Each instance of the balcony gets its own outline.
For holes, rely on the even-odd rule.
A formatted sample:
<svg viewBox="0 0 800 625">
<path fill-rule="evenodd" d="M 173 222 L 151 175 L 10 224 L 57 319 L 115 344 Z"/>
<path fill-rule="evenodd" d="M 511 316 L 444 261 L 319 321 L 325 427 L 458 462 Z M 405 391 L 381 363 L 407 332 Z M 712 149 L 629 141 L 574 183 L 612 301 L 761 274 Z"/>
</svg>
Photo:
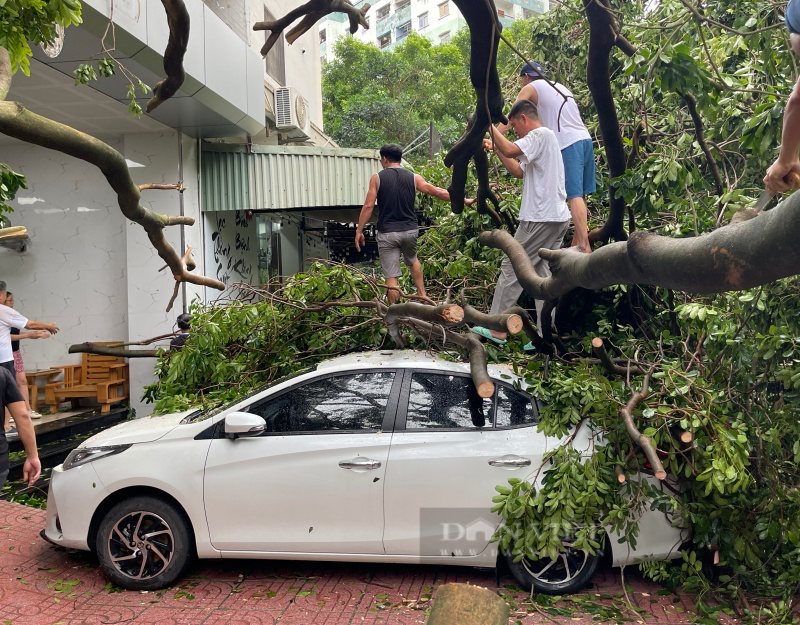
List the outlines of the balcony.
<svg viewBox="0 0 800 625">
<path fill-rule="evenodd" d="M 409 5 L 400 10 L 392 13 L 385 18 L 376 21 L 376 35 L 378 38 L 403 24 L 411 19 L 411 6 Z"/>
</svg>

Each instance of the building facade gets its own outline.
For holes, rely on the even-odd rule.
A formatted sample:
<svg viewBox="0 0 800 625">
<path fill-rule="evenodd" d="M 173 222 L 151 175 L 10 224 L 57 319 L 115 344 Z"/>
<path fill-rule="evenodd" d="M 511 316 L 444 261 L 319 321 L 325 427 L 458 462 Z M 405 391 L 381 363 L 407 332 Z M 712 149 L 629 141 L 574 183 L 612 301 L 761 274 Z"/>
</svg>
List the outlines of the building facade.
<svg viewBox="0 0 800 625">
<path fill-rule="evenodd" d="M 125 156 L 135 183 L 182 183 L 186 190 L 143 191 L 140 204 L 160 214 L 193 216 L 195 225 L 166 228 L 165 236 L 179 253 L 192 246 L 197 273 L 220 278 L 228 286 L 240 281 L 258 284 L 265 278 L 297 272 L 307 257 L 328 257 L 321 218 L 347 218 L 340 205 L 301 195 L 302 188 L 348 175 L 349 186 L 366 188 L 370 174 L 380 168 L 377 156 L 354 155 L 327 147 L 337 167 L 319 158 L 305 169 L 303 180 L 284 175 L 310 150 L 332 143 L 323 132 L 319 32 L 313 29 L 288 46 L 283 37 L 264 60 L 259 53 L 268 33 L 252 31 L 252 24 L 283 14 L 295 6 L 295 0 L 227 0 L 186 0 L 192 24 L 185 62 L 186 80 L 176 96 L 137 120 L 128 112 L 128 82 L 120 73 L 75 87 L 72 72 L 113 42 L 103 40 L 113 22 L 115 56 L 126 69 L 151 87 L 163 77 L 163 54 L 169 37 L 165 13 L 160 0 L 112 0 L 83 0 L 83 25 L 69 28 L 57 45 L 35 50 L 29 77 L 17 72 L 7 99 L 104 141 Z M 49 339 L 22 343 L 27 371 L 80 362 L 80 355 L 67 353 L 71 344 L 93 341 L 139 341 L 173 331 L 175 319 L 195 299 L 212 302 L 220 293 L 189 285 L 182 286 L 173 310 L 165 312 L 175 284 L 141 227 L 122 216 L 115 193 L 99 170 L 82 160 L 0 135 L 0 161 L 26 176 L 28 188 L 17 195 L 8 223 L 27 227 L 29 238 L 22 246 L 0 248 L 0 278 L 16 296 L 17 309 L 28 318 L 56 323 L 62 330 Z M 153 381 L 153 359 L 131 359 L 131 403 L 139 416 L 149 414 L 150 406 L 141 401 L 143 387 Z M 289 204 L 241 204 L 237 189 L 258 189 L 258 198 L 280 197 Z M 226 172 L 219 156 L 229 149 L 240 156 Z M 261 148 L 273 150 L 267 163 L 251 167 Z M 143 109 L 150 96 L 136 94 Z"/>
<path fill-rule="evenodd" d="M 368 30 L 362 27 L 353 36 L 366 43 L 372 43 L 382 49 L 390 49 L 413 31 L 423 35 L 434 43 L 445 43 L 467 23 L 452 0 L 377 0 L 367 12 Z M 319 23 L 320 52 L 323 63 L 334 59 L 334 45 L 340 38 L 349 34 L 349 22 L 345 13 L 333 13 Z M 505 26 L 518 19 L 525 19 L 545 12 L 549 7 L 549 0 L 494 0 L 500 21 Z M 358 9 L 366 0 L 352 2 Z"/>
</svg>

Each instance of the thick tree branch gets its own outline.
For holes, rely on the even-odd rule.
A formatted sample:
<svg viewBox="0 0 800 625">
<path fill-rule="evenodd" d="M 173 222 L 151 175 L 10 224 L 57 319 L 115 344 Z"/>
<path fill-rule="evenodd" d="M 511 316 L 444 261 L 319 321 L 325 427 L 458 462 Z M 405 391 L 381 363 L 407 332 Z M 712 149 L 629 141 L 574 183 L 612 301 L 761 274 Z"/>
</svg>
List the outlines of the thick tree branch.
<svg viewBox="0 0 800 625">
<path fill-rule="evenodd" d="M 587 71 L 587 83 L 596 108 L 611 181 L 625 174 L 626 158 L 613 93 L 611 88 L 609 59 L 612 49 L 617 43 L 619 28 L 610 10 L 609 0 L 583 0 L 584 8 L 589 24 L 590 32 Z M 589 234 L 589 242 L 616 240 L 624 240 L 628 237 L 624 229 L 624 221 L 626 206 L 623 197 L 617 197 L 615 185 L 609 184 L 609 218 L 602 227 L 592 230 Z"/>
<path fill-rule="evenodd" d="M 120 346 L 101 345 L 89 342 L 71 345 L 68 349 L 68 353 L 89 353 L 101 355 L 130 358 L 152 358 L 157 357 L 160 350 L 133 350 Z"/>
<path fill-rule="evenodd" d="M 407 302 L 403 303 L 390 305 L 384 317 L 384 322 L 388 325 L 395 323 L 397 319 L 405 317 L 412 317 L 422 320 L 443 325 L 451 326 L 460 324 L 464 318 L 464 311 L 460 306 L 453 304 L 443 304 L 435 307 L 413 302 Z"/>
<path fill-rule="evenodd" d="M 4 101 L 11 87 L 12 73 L 9 52 L 0 45 L 0 101 Z"/>
<path fill-rule="evenodd" d="M 633 421 L 632 412 L 647 397 L 649 390 L 649 382 L 651 371 L 645 375 L 641 391 L 634 393 L 630 400 L 620 410 L 620 415 L 632 440 L 639 445 L 651 466 L 657 479 L 662 480 L 666 479 L 666 473 L 654 447 L 651 440 L 640 432 L 636 427 Z"/>
<path fill-rule="evenodd" d="M 583 254 L 571 248 L 556 250 L 540 249 L 540 256 L 548 261 L 553 276 L 542 279 L 533 272 L 525 270 L 525 262 L 529 263 L 523 249 L 507 232 L 496 230 L 479 235 L 480 244 L 503 250 L 508 255 L 525 291 L 538 299 L 554 299 L 577 287 L 595 290 L 616 284 L 646 284 L 698 294 L 706 294 L 747 289 L 800 273 L 800 251 L 794 230 L 788 224 L 800 223 L 800 194 L 794 194 L 775 208 L 747 221 L 728 225 L 698 237 L 675 239 L 640 231 L 633 233 L 628 241 L 605 245 L 591 254 Z"/>
<path fill-rule="evenodd" d="M 502 313 L 495 315 L 491 315 L 481 312 L 469 305 L 464 305 L 463 309 L 464 313 L 464 322 L 471 325 L 476 325 L 500 332 L 507 332 L 513 334 L 519 333 L 523 328 L 523 321 L 519 314 L 511 313 Z"/>
<path fill-rule="evenodd" d="M 185 264 L 165 238 L 162 230 L 168 225 L 189 225 L 195 223 L 192 218 L 160 215 L 140 205 L 140 191 L 132 179 L 124 157 L 104 142 L 67 126 L 31 112 L 16 102 L 0 102 L 0 133 L 33 144 L 55 150 L 85 161 L 98 167 L 117 196 L 120 209 L 126 218 L 143 226 L 151 243 L 170 269 L 176 282 L 185 282 L 224 290 L 225 285 L 220 281 L 190 273 Z"/>
<path fill-rule="evenodd" d="M 168 42 L 164 55 L 164 67 L 166 78 L 158 83 L 153 90 L 153 95 L 147 104 L 146 110 L 148 114 L 165 101 L 173 97 L 184 82 L 185 76 L 183 61 L 188 44 L 190 29 L 190 17 L 183 0 L 161 0 L 167 15 L 170 34 Z"/>
<path fill-rule="evenodd" d="M 368 28 L 369 26 L 366 20 L 366 13 L 370 7 L 370 3 L 365 3 L 360 9 L 356 9 L 348 0 L 311 0 L 296 8 L 277 20 L 258 22 L 253 25 L 253 31 L 270 30 L 270 35 L 261 50 L 262 56 L 266 56 L 274 45 L 279 39 L 283 31 L 297 19 L 303 17 L 302 21 L 286 35 L 286 41 L 291 44 L 304 33 L 311 29 L 314 24 L 328 14 L 335 12 L 342 12 L 348 15 L 350 23 L 350 33 L 354 34 L 358 29 L 359 25 Z"/>
</svg>

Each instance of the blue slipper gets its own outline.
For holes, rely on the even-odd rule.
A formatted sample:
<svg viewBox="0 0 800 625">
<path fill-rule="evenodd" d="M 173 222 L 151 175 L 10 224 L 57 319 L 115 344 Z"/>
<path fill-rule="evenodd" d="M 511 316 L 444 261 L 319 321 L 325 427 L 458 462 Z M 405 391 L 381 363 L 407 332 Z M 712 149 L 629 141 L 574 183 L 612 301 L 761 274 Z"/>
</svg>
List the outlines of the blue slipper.
<svg viewBox="0 0 800 625">
<path fill-rule="evenodd" d="M 528 343 L 523 346 L 523 350 L 527 352 L 531 352 L 536 351 L 536 347 L 530 340 Z"/>
<path fill-rule="evenodd" d="M 17 434 L 17 428 L 14 426 L 12 426 L 9 430 L 4 433 L 7 435 Z"/>
<path fill-rule="evenodd" d="M 470 328 L 470 331 L 491 341 L 499 345 L 503 345 L 508 341 L 494 337 L 488 329 L 480 326 L 474 326 Z"/>
</svg>

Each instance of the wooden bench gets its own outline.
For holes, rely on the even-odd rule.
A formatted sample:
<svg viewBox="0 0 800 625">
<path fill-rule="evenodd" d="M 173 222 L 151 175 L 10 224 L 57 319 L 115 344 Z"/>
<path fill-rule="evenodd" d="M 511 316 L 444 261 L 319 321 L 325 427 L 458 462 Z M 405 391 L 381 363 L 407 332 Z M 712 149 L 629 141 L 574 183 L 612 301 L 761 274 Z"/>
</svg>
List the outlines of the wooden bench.
<svg viewBox="0 0 800 625">
<path fill-rule="evenodd" d="M 53 368 L 63 371 L 63 380 L 46 384 L 45 389 L 45 402 L 54 409 L 63 401 L 70 400 L 73 408 L 77 408 L 77 400 L 83 397 L 94 398 L 101 406 L 101 413 L 109 412 L 112 404 L 129 398 L 129 383 L 128 366 L 122 357 L 118 357 L 84 353 L 81 364 L 60 366 Z"/>
</svg>

